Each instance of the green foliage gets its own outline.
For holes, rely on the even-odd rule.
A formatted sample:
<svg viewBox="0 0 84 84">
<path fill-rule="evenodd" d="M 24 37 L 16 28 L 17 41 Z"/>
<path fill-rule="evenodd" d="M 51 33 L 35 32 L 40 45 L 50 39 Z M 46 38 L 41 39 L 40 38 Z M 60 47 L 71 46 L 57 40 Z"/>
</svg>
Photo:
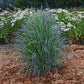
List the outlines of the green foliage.
<svg viewBox="0 0 84 84">
<path fill-rule="evenodd" d="M 24 9 L 28 7 L 29 7 L 29 5 L 28 0 L 16 0 L 15 6 L 20 8 Z"/>
<path fill-rule="evenodd" d="M 4 44 L 5 43 L 5 39 L 0 37 L 0 44 Z"/>
<path fill-rule="evenodd" d="M 15 6 L 18 7 L 23 8 L 21 9 L 28 7 L 38 8 L 41 7 L 41 3 L 45 9 L 45 7 L 54 8 L 70 8 L 75 6 L 78 7 L 84 7 L 84 1 L 82 0 L 23 0 L 25 1 L 21 0 L 16 0 Z"/>
<path fill-rule="evenodd" d="M 0 0 L 0 8 L 5 9 L 8 7 L 11 9 L 13 9 L 14 6 L 18 7 L 22 9 L 24 9 L 28 7 L 38 8 L 41 7 L 41 3 L 45 9 L 46 7 L 53 8 L 57 8 L 61 7 L 62 8 L 70 8 L 75 6 L 78 7 L 84 7 L 84 1 L 82 0 Z M 10 5 L 11 3 L 11 7 Z"/>
<path fill-rule="evenodd" d="M 18 20 L 14 23 L 14 25 L 13 27 L 11 22 L 13 19 L 11 15 L 11 17 L 7 16 L 1 16 L 6 19 L 0 22 L 3 22 L 3 25 L 0 29 L 0 43 L 6 43 L 11 42 L 11 41 L 15 35 L 14 32 L 18 30 L 18 28 L 21 28 L 21 24 L 23 23 L 24 19 Z"/>
<path fill-rule="evenodd" d="M 0 0 L 0 8 L 4 9 L 9 8 L 13 10 L 14 6 L 16 0 Z"/>
<path fill-rule="evenodd" d="M 74 6 L 79 7 L 83 6 L 84 3 L 83 0 L 57 0 L 57 7 L 67 8 L 65 7 L 69 8 L 74 7 Z"/>
<path fill-rule="evenodd" d="M 68 33 L 69 38 L 74 41 L 83 40 L 84 38 L 84 17 L 81 22 L 77 23 L 76 26 L 77 28 L 76 29 L 72 28 Z"/>
<path fill-rule="evenodd" d="M 60 28 L 63 32 L 62 31 L 62 36 L 65 36 L 73 42 L 76 42 L 80 40 L 83 41 L 84 37 L 84 12 L 76 11 L 74 12 L 69 12 L 71 13 L 67 12 L 68 13 L 63 12 L 57 13 L 58 17 L 58 20 L 57 20 L 60 25 L 61 25 Z"/>
<path fill-rule="evenodd" d="M 17 32 L 16 42 L 18 47 L 19 47 L 19 49 L 22 53 L 22 60 L 23 60 L 27 63 L 22 63 L 25 69 L 27 66 L 27 72 L 28 72 L 33 75 L 37 74 L 38 75 L 40 76 L 48 72 L 50 72 L 51 69 L 54 65 L 54 67 L 59 66 L 62 64 L 60 61 L 63 57 L 64 56 L 62 51 L 61 50 L 64 46 L 63 41 L 64 43 L 64 39 L 61 36 L 61 32 L 59 31 L 59 27 L 60 26 L 56 25 L 56 21 L 52 15 L 47 12 L 37 11 L 37 12 L 32 14 L 32 16 L 28 18 L 28 19 L 23 27 L 24 28 L 18 31 L 20 32 Z"/>
</svg>

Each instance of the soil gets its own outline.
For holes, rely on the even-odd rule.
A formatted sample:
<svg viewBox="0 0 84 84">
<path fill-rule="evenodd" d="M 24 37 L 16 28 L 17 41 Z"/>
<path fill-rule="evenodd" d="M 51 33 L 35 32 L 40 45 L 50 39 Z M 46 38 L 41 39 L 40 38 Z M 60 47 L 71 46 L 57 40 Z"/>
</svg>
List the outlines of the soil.
<svg viewBox="0 0 84 84">
<path fill-rule="evenodd" d="M 46 74 L 41 77 L 36 76 L 32 77 L 26 79 L 24 76 L 25 76 L 25 72 L 23 72 L 18 75 L 19 65 L 20 67 L 20 62 L 16 62 L 20 57 L 13 49 L 10 45 L 0 45 L 0 84 L 84 84 L 84 45 L 78 45 L 74 44 L 69 46 L 65 49 L 64 48 L 65 54 L 69 55 L 67 57 L 67 61 L 65 60 L 63 60 L 63 62 L 66 67 L 65 67 L 61 69 L 59 69 L 57 73 L 55 72 L 54 68 L 52 68 L 52 72 Z"/>
</svg>

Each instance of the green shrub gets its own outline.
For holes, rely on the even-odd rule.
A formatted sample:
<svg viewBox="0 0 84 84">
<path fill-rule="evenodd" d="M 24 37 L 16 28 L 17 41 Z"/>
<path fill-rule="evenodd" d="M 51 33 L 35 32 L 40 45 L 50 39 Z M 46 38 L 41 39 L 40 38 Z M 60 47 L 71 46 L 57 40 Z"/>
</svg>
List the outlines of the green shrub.
<svg viewBox="0 0 84 84">
<path fill-rule="evenodd" d="M 28 7 L 29 7 L 29 5 L 28 0 L 16 0 L 15 5 L 17 7 L 22 8 L 20 9 L 24 9 Z"/>
<path fill-rule="evenodd" d="M 14 8 L 14 6 L 15 0 L 0 0 L 0 9 L 1 7 L 3 11 L 4 10 L 7 8 L 9 8 L 13 10 Z"/>
<path fill-rule="evenodd" d="M 45 9 L 46 7 L 53 8 L 70 8 L 75 6 L 78 7 L 84 7 L 83 3 L 84 5 L 84 1 L 82 0 L 23 0 L 25 1 L 21 0 L 16 0 L 15 6 L 18 7 L 22 8 L 23 9 L 27 7 L 39 8 L 41 5 L 42 4 Z"/>
<path fill-rule="evenodd" d="M 5 39 L 0 37 L 0 44 L 5 44 Z"/>
<path fill-rule="evenodd" d="M 28 19 L 23 27 L 24 28 L 18 31 L 20 32 L 17 32 L 16 43 L 18 47 L 19 51 L 20 50 L 22 54 L 22 61 L 23 59 L 26 63 L 25 64 L 23 63 L 24 68 L 27 67 L 27 72 L 28 72 L 33 75 L 37 74 L 38 75 L 40 76 L 48 72 L 50 72 L 51 69 L 54 65 L 54 67 L 59 66 L 62 64 L 60 60 L 61 59 L 62 59 L 64 55 L 63 54 L 61 50 L 64 46 L 64 38 L 61 37 L 61 32 L 59 31 L 59 27 L 60 26 L 56 25 L 56 21 L 54 17 L 55 16 L 53 16 L 47 12 L 42 11 L 44 12 L 38 10 L 37 12 L 32 14 L 32 16 L 28 18 Z"/>
</svg>

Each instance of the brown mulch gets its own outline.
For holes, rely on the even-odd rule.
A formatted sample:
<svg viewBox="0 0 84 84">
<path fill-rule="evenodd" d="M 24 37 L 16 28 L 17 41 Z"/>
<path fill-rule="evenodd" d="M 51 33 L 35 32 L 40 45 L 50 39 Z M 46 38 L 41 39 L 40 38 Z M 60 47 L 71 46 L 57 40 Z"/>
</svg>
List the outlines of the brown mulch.
<svg viewBox="0 0 84 84">
<path fill-rule="evenodd" d="M 66 67 L 62 69 L 58 70 L 59 71 L 57 73 L 55 73 L 53 68 L 51 73 L 48 73 L 44 75 L 41 77 L 37 77 L 37 76 L 25 79 L 24 74 L 25 74 L 24 72 L 19 74 L 20 75 L 16 75 L 17 72 L 18 74 L 18 68 L 20 64 L 21 63 L 17 63 L 15 62 L 20 56 L 17 55 L 16 51 L 14 51 L 10 45 L 0 45 L 0 84 L 84 84 L 84 46 L 82 45 L 78 45 L 74 44 L 67 47 L 69 48 L 63 50 L 67 51 L 65 52 L 68 56 L 68 60 L 67 58 L 68 61 L 67 62 L 66 60 L 62 62 L 64 63 Z"/>
</svg>

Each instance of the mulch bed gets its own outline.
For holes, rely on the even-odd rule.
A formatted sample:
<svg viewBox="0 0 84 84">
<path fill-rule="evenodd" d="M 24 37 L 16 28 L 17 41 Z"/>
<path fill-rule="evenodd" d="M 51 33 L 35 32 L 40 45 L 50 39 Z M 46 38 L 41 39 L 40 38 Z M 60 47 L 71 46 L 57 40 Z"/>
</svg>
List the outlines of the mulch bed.
<svg viewBox="0 0 84 84">
<path fill-rule="evenodd" d="M 74 44 L 69 46 L 65 49 L 64 48 L 65 54 L 69 55 L 67 57 L 67 62 L 65 59 L 63 62 L 66 67 L 63 68 L 58 70 L 58 71 L 56 74 L 54 69 L 53 67 L 52 72 L 46 74 L 41 77 L 37 77 L 39 76 L 32 77 L 25 79 L 24 75 L 26 74 L 23 72 L 18 75 L 15 74 L 18 73 L 18 68 L 19 70 L 20 63 L 15 63 L 15 61 L 21 56 L 19 56 L 16 54 L 14 53 L 16 53 L 10 45 L 0 45 L 0 84 L 84 84 L 84 45 L 78 45 Z"/>
</svg>

